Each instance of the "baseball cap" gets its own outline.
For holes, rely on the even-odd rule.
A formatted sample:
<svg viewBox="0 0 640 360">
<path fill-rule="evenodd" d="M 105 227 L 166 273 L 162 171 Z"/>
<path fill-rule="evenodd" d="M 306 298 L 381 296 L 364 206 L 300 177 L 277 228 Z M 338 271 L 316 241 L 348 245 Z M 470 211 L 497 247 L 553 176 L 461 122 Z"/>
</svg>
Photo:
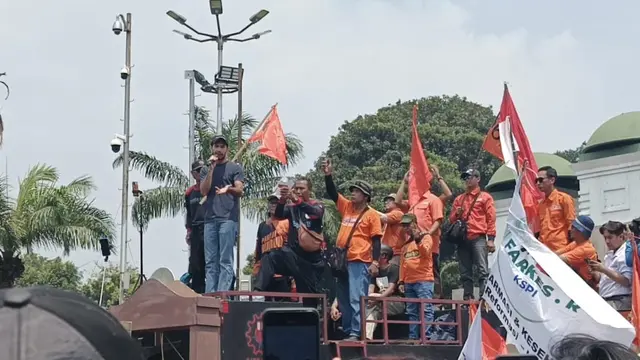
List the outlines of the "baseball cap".
<svg viewBox="0 0 640 360">
<path fill-rule="evenodd" d="M 278 201 L 279 201 L 279 198 L 278 197 L 274 195 L 271 195 L 267 197 L 267 202 Z"/>
<path fill-rule="evenodd" d="M 416 215 L 411 213 L 407 213 L 402 216 L 400 224 L 410 224 L 417 221 Z"/>
<path fill-rule="evenodd" d="M 2 360 L 51 360 L 74 359 L 115 360 L 128 359 L 144 359 L 142 348 L 129 334 L 115 317 L 92 301 L 79 294 L 49 287 L 33 287 L 29 288 L 13 288 L 0 290 L 0 348 L 4 354 Z"/>
<path fill-rule="evenodd" d="M 480 173 L 478 170 L 470 168 L 465 171 L 461 173 L 460 178 L 464 180 L 465 179 L 472 176 L 480 177 Z"/>
<path fill-rule="evenodd" d="M 588 239 L 590 238 L 595 225 L 592 219 L 588 216 L 584 215 L 579 215 L 572 223 L 573 228 L 574 228 L 580 232 Z"/>
<path fill-rule="evenodd" d="M 211 144 L 212 146 L 219 142 L 224 142 L 225 145 L 228 146 L 228 142 L 226 138 L 222 135 L 215 135 L 211 140 L 210 146 Z"/>
<path fill-rule="evenodd" d="M 202 160 L 197 160 L 193 162 L 191 166 L 191 171 L 198 171 L 203 167 L 203 163 Z"/>
</svg>

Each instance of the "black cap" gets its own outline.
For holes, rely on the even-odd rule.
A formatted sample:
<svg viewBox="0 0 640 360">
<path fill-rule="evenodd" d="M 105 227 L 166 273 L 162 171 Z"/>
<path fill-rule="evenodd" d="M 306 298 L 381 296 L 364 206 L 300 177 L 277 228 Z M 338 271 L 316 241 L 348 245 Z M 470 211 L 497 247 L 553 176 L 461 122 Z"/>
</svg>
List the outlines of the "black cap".
<svg viewBox="0 0 640 360">
<path fill-rule="evenodd" d="M 370 199 L 372 195 L 372 188 L 370 184 L 364 181 L 360 180 L 356 180 L 349 188 L 350 192 L 351 191 L 355 188 L 356 188 L 363 192 Z"/>
<path fill-rule="evenodd" d="M 465 179 L 472 176 L 480 177 L 480 173 L 478 170 L 470 168 L 465 171 L 461 173 L 460 178 L 464 180 Z"/>
<path fill-rule="evenodd" d="M 203 166 L 204 165 L 202 160 L 196 160 L 196 161 L 192 163 L 191 167 L 191 171 L 199 171 Z"/>
<path fill-rule="evenodd" d="M 83 359 L 112 360 L 132 359 L 139 360 L 144 359 L 142 348 L 129 334 L 115 317 L 92 301 L 79 294 L 49 287 L 35 287 L 31 288 L 16 288 L 0 290 L 0 348 L 3 352 L 2 359 L 7 360 Z"/>
<path fill-rule="evenodd" d="M 226 138 L 222 135 L 215 135 L 212 139 L 210 145 L 212 146 L 216 144 L 217 143 L 222 142 L 227 146 L 228 146 L 228 142 Z"/>
<path fill-rule="evenodd" d="M 274 195 L 271 195 L 267 197 L 267 201 L 270 202 L 275 201 L 279 201 L 279 198 L 278 197 Z"/>
</svg>

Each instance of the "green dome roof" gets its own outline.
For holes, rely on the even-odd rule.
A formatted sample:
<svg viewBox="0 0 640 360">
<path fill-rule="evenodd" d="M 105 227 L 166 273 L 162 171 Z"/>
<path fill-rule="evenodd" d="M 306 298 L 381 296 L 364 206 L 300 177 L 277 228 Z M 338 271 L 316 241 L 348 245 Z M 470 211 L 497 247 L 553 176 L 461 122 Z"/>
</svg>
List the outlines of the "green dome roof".
<svg viewBox="0 0 640 360">
<path fill-rule="evenodd" d="M 572 168 L 570 162 L 559 156 L 547 153 L 533 153 L 538 167 L 550 166 L 557 170 L 558 177 L 576 177 L 575 173 Z M 485 187 L 487 191 L 491 191 L 492 188 L 499 184 L 502 184 L 508 182 L 514 182 L 515 180 L 514 171 L 504 165 L 502 165 L 493 175 Z"/>
<path fill-rule="evenodd" d="M 634 140 L 640 141 L 640 111 L 635 111 L 621 114 L 608 120 L 595 130 L 589 139 L 583 151 L 586 153 L 598 150 L 598 148 L 615 143 L 624 142 L 634 142 Z"/>
</svg>

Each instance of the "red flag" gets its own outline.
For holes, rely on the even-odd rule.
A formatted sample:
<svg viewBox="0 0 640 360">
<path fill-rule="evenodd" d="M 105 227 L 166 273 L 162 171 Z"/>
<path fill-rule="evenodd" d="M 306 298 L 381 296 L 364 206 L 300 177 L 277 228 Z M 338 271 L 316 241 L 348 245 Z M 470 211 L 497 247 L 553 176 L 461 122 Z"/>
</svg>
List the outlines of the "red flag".
<svg viewBox="0 0 640 360">
<path fill-rule="evenodd" d="M 418 107 L 416 103 L 413 108 L 412 119 L 412 142 L 410 158 L 410 164 L 408 184 L 409 188 L 408 195 L 408 202 L 410 207 L 417 203 L 425 192 L 430 189 L 430 184 L 432 179 L 432 175 L 429 168 L 419 136 L 417 126 L 417 115 Z"/>
<path fill-rule="evenodd" d="M 534 233 L 538 232 L 540 227 L 538 215 L 538 203 L 543 200 L 544 196 L 538 189 L 536 185 L 537 171 L 538 167 L 534 155 L 514 104 L 506 84 L 505 83 L 503 97 L 501 107 L 496 122 L 489 131 L 485 138 L 483 145 L 483 149 L 504 161 L 506 157 L 504 151 L 512 151 L 512 149 L 502 149 L 500 141 L 500 136 L 509 136 L 509 134 L 500 134 L 500 124 L 508 120 L 512 135 L 518 150 L 517 168 L 524 171 L 521 195 L 529 226 Z"/>
<path fill-rule="evenodd" d="M 482 356 L 482 360 L 495 360 L 498 356 L 507 354 L 508 352 L 505 339 L 500 334 L 486 319 L 481 316 L 481 325 L 480 329 L 481 333 L 479 337 L 481 340 Z M 469 318 L 475 320 L 478 309 L 475 304 L 471 304 L 469 308 Z M 470 329 L 467 341 L 472 340 L 472 336 L 478 336 L 478 334 L 471 334 L 472 329 Z M 465 354 L 463 349 L 463 354 L 473 356 L 469 354 Z M 478 358 L 476 355 L 475 357 L 472 358 Z"/>
<path fill-rule="evenodd" d="M 632 289 L 632 305 L 631 316 L 630 323 L 634 326 L 636 333 L 633 343 L 636 347 L 640 346 L 640 261 L 637 246 L 634 238 L 629 242 L 629 246 L 633 246 L 633 266 Z"/>
<path fill-rule="evenodd" d="M 271 111 L 263 124 L 247 142 L 249 143 L 261 141 L 261 144 L 258 151 L 263 154 L 277 160 L 282 164 L 287 165 L 287 152 L 285 136 L 282 127 L 277 110 L 277 106 L 273 106 Z"/>
</svg>

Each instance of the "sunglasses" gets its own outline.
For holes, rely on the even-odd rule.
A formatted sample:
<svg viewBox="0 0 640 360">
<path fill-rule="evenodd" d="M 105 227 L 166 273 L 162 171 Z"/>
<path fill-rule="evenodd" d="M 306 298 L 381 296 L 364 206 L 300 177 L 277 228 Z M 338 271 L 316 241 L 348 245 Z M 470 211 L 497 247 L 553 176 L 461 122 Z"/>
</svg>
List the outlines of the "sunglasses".
<svg viewBox="0 0 640 360">
<path fill-rule="evenodd" d="M 543 182 L 545 178 L 543 177 L 540 177 L 536 178 L 535 182 L 537 183 L 541 183 Z"/>
</svg>

